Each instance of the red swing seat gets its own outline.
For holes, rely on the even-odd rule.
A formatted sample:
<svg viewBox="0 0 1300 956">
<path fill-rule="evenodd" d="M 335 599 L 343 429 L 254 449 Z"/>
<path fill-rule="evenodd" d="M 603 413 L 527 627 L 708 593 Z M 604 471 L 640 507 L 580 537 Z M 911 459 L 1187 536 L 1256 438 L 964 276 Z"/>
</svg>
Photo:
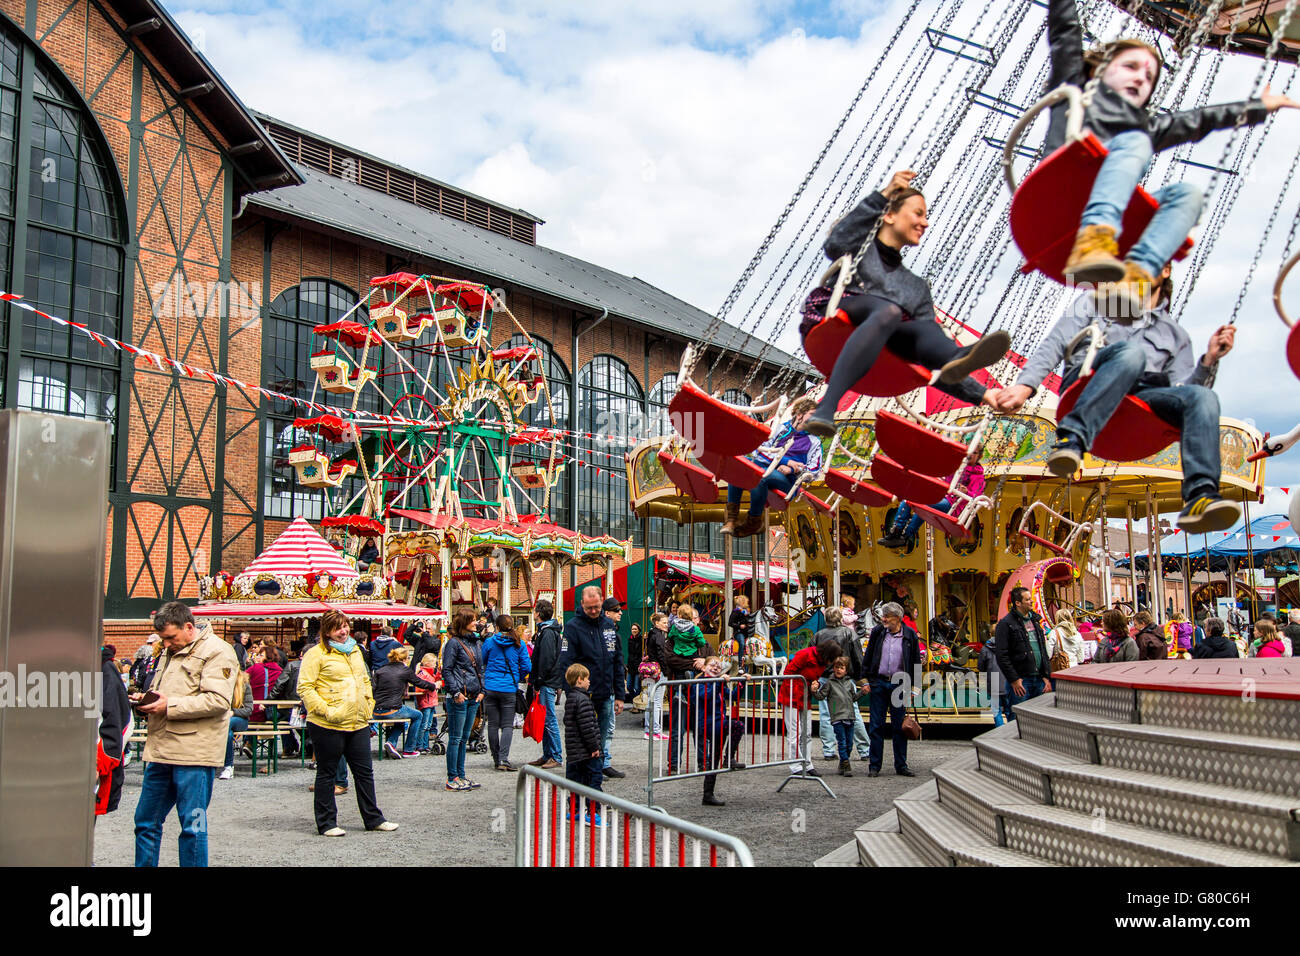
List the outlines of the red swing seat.
<svg viewBox="0 0 1300 956">
<path fill-rule="evenodd" d="M 871 368 L 851 387 L 854 392 L 871 397 L 892 397 L 904 394 L 928 384 L 933 373 L 922 366 L 905 362 L 885 347 Z M 855 327 L 842 309 L 833 315 L 823 319 L 807 333 L 802 344 L 813 365 L 828 379 L 845 344 Z"/>
<path fill-rule="evenodd" d="M 681 458 L 677 458 L 662 450 L 657 455 L 665 473 L 679 490 L 701 504 L 713 504 L 719 499 L 718 488 L 713 475 L 700 466 Z"/>
<path fill-rule="evenodd" d="M 733 408 L 703 391 L 688 380 L 682 383 L 669 405 L 670 413 L 683 437 L 702 452 L 735 456 L 745 455 L 757 448 L 769 438 L 770 429 L 750 416 Z"/>
<path fill-rule="evenodd" d="M 939 502 L 945 498 L 948 492 L 949 483 L 932 476 L 912 472 L 884 454 L 878 454 L 873 457 L 871 468 L 871 477 L 882 487 L 898 497 L 911 503 Z"/>
<path fill-rule="evenodd" d="M 1286 348 L 1286 354 L 1287 360 L 1294 374 L 1300 378 L 1300 323 L 1291 328 L 1288 334 Z"/>
<path fill-rule="evenodd" d="M 1111 461 L 1135 461 L 1151 457 L 1171 444 L 1180 440 L 1180 430 L 1154 413 L 1146 402 L 1132 395 L 1126 395 L 1110 419 L 1097 435 L 1089 451 L 1095 457 Z M 1091 376 L 1086 376 L 1076 381 L 1061 395 L 1057 411 L 1058 423 L 1071 411 Z"/>
<path fill-rule="evenodd" d="M 964 444 L 949 439 L 911 420 L 884 410 L 877 413 L 875 424 L 875 435 L 881 449 L 892 459 L 912 471 L 935 476 L 951 475 L 962 464 L 969 450 Z"/>
<path fill-rule="evenodd" d="M 771 511 L 784 512 L 792 501 L 774 490 L 768 492 L 767 503 L 767 509 Z M 824 514 L 830 512 L 831 508 L 827 502 L 800 487 L 796 496 L 802 495 L 816 511 Z"/>
<path fill-rule="evenodd" d="M 1059 555 L 1065 555 L 1067 552 L 1065 548 L 1047 539 L 1026 530 L 1020 530 L 1019 534 L 1033 542 Z"/>
<path fill-rule="evenodd" d="M 856 479 L 837 469 L 827 469 L 823 481 L 831 491 L 838 494 L 846 500 L 868 507 L 885 507 L 892 501 L 893 495 L 864 478 Z"/>
<path fill-rule="evenodd" d="M 718 479 L 728 485 L 748 489 L 755 487 L 763 477 L 764 469 L 748 458 L 731 455 L 721 455 L 705 451 L 699 454 L 699 462 Z"/>
<path fill-rule="evenodd" d="M 960 540 L 969 539 L 972 533 L 970 529 L 966 528 L 951 515 L 928 506 L 914 503 L 909 503 L 913 513 L 921 518 L 925 523 L 930 525 L 950 538 Z M 959 503 L 953 507 L 960 507 Z"/>
<path fill-rule="evenodd" d="M 1109 152 L 1090 131 L 1080 139 L 1062 146 L 1040 162 L 1021 182 L 1011 201 L 1009 222 L 1013 237 L 1026 260 L 1020 271 L 1027 273 L 1036 269 L 1059 283 L 1065 284 L 1063 271 L 1079 229 L 1079 223 L 1097 175 Z M 1138 186 L 1123 216 L 1119 238 L 1120 259 L 1124 257 L 1146 229 L 1158 208 L 1158 202 L 1142 188 Z M 1175 260 L 1185 258 L 1194 242 L 1189 236 L 1174 255 Z"/>
</svg>

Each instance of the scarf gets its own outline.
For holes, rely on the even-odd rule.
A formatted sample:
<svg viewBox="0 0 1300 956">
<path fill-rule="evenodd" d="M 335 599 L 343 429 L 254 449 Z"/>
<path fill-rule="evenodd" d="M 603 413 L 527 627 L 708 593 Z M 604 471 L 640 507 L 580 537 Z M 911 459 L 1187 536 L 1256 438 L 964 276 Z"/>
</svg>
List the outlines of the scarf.
<svg viewBox="0 0 1300 956">
<path fill-rule="evenodd" d="M 348 642 L 341 644 L 332 640 L 328 642 L 332 648 L 344 654 L 349 654 L 356 649 L 357 645 L 354 637 L 349 636 Z"/>
</svg>

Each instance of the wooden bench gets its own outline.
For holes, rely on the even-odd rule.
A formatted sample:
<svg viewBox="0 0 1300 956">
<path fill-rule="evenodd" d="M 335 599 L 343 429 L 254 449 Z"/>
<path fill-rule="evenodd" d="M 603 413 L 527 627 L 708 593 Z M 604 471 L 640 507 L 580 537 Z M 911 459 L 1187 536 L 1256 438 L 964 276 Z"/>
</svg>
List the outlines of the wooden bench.
<svg viewBox="0 0 1300 956">
<path fill-rule="evenodd" d="M 385 755 L 383 746 L 386 738 L 386 731 L 383 725 L 404 724 L 408 724 L 412 718 L 400 717 L 371 717 L 371 724 L 380 725 L 380 730 L 377 738 L 378 742 L 378 759 L 383 760 Z"/>
</svg>

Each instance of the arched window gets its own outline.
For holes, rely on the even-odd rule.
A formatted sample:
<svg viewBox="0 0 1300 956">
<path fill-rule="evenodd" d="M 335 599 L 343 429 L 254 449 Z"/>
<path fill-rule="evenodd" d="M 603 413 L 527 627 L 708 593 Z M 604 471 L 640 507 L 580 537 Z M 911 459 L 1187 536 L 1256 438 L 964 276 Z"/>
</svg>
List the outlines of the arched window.
<svg viewBox="0 0 1300 956">
<path fill-rule="evenodd" d="M 563 432 L 570 431 L 570 401 L 571 377 L 567 367 L 549 342 L 533 335 L 531 343 L 541 354 L 541 370 L 548 383 L 551 401 L 548 407 L 543 396 L 524 411 L 523 418 L 529 427 L 539 429 L 557 429 Z M 571 527 L 571 513 L 568 476 L 573 464 L 569 461 L 573 453 L 570 437 L 564 433 L 554 449 L 559 461 L 565 462 L 565 469 L 560 474 L 558 482 L 550 491 L 548 514 L 553 522 L 562 527 Z M 514 446 L 511 450 L 511 462 L 532 461 L 545 465 L 551 456 L 552 442 Z M 540 512 L 546 497 L 543 489 L 526 490 L 514 485 L 516 507 L 521 512 Z M 505 348 L 521 347 L 530 344 L 525 336 L 517 334 L 506 343 Z"/>
<path fill-rule="evenodd" d="M 600 436 L 594 439 L 581 438 L 577 443 L 579 465 L 577 514 L 578 531 L 591 535 L 607 534 L 620 539 L 627 538 L 640 545 L 640 523 L 631 512 L 624 454 L 630 450 L 629 436 L 640 435 L 643 427 L 643 391 L 625 363 L 611 356 L 599 355 L 583 367 L 578 376 L 578 432 Z"/>
<path fill-rule="evenodd" d="M 740 389 L 732 388 L 725 391 L 722 397 L 723 401 L 733 405 L 748 406 L 752 404 L 751 397 Z"/>
<path fill-rule="evenodd" d="M 23 295 L 24 302 L 60 318 L 84 324 L 91 331 L 116 338 L 122 337 L 125 223 L 124 200 L 112 157 L 95 121 L 61 73 L 6 23 L 0 23 L 0 288 Z M 97 344 L 82 333 L 6 304 L 0 312 L 0 405 L 108 421 L 115 437 L 122 352 Z M 32 90 L 30 111 L 19 109 L 25 80 Z"/>
<path fill-rule="evenodd" d="M 649 437 L 663 437 L 671 435 L 673 431 L 668 411 L 668 407 L 678 390 L 678 375 L 674 373 L 667 373 L 651 389 L 648 399 L 650 423 Z"/>
<path fill-rule="evenodd" d="M 351 409 L 353 395 L 331 393 L 315 387 L 317 377 L 310 365 L 311 352 L 322 349 L 327 342 L 313 335 L 314 326 L 338 321 L 358 303 L 357 292 L 328 279 L 307 279 L 281 292 L 271 303 L 267 323 L 270 346 L 263 353 L 263 386 L 273 391 L 322 404 Z M 339 458 L 356 459 L 356 446 L 322 445 L 319 437 L 293 427 L 294 419 L 319 414 L 303 406 L 283 400 L 270 401 L 265 436 L 265 480 L 264 513 L 267 517 L 290 518 L 300 515 L 314 521 L 323 516 L 326 490 L 300 487 L 294 469 L 288 462 L 288 452 L 297 445 L 316 444 Z M 379 391 L 373 384 L 363 388 L 357 409 L 372 412 L 381 411 Z M 354 478 L 332 493 L 346 502 L 362 488 L 360 479 Z M 369 316 L 364 306 L 351 317 L 365 323 Z M 373 347 L 366 364 L 376 365 Z"/>
</svg>

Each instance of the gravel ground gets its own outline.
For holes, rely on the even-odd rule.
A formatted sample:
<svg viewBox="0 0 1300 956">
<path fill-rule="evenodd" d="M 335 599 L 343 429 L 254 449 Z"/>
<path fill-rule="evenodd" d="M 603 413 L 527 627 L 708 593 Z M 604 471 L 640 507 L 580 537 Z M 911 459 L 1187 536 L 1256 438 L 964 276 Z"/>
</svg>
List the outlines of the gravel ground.
<svg viewBox="0 0 1300 956">
<path fill-rule="evenodd" d="M 299 766 L 298 759 L 283 762 L 277 774 L 250 779 L 248 761 L 239 760 L 234 780 L 216 782 L 210 810 L 209 858 L 212 866 L 357 865 L 509 865 L 513 862 L 515 774 L 493 771 L 489 754 L 469 754 L 466 773 L 483 787 L 472 793 L 445 792 L 445 758 L 432 756 L 375 763 L 378 802 L 387 817 L 402 827 L 394 833 L 369 833 L 362 826 L 353 791 L 338 798 L 339 822 L 349 833 L 342 839 L 324 839 L 316 835 L 308 786 L 315 772 Z M 812 741 L 818 767 L 838 797 L 832 800 L 819 786 L 800 780 L 775 793 L 788 772 L 782 766 L 720 775 L 716 794 L 727 802 L 726 808 L 701 807 L 701 782 L 698 778 L 656 785 L 655 802 L 672 814 L 744 839 L 759 865 L 806 865 L 851 840 L 854 828 L 889 810 L 892 799 L 930 778 L 932 768 L 968 748 L 976 727 L 926 728 L 926 739 L 911 746 L 910 763 L 918 777 L 911 779 L 894 776 L 886 740 L 885 772 L 876 779 L 866 777 L 865 762 L 855 759 L 852 779 L 835 775 L 836 762 L 821 760 L 819 741 Z M 94 859 L 97 866 L 131 865 L 133 861 L 133 816 L 140 790 L 141 768 L 134 760 L 128 768 L 120 808 L 97 822 Z M 614 765 L 629 774 L 624 780 L 605 780 L 605 791 L 641 803 L 644 799 L 647 746 L 641 731 L 641 716 L 625 712 L 618 720 L 614 743 Z M 164 825 L 162 865 L 175 866 L 178 825 L 174 816 Z M 540 756 L 540 746 L 516 731 L 511 760 L 518 764 Z"/>
</svg>

